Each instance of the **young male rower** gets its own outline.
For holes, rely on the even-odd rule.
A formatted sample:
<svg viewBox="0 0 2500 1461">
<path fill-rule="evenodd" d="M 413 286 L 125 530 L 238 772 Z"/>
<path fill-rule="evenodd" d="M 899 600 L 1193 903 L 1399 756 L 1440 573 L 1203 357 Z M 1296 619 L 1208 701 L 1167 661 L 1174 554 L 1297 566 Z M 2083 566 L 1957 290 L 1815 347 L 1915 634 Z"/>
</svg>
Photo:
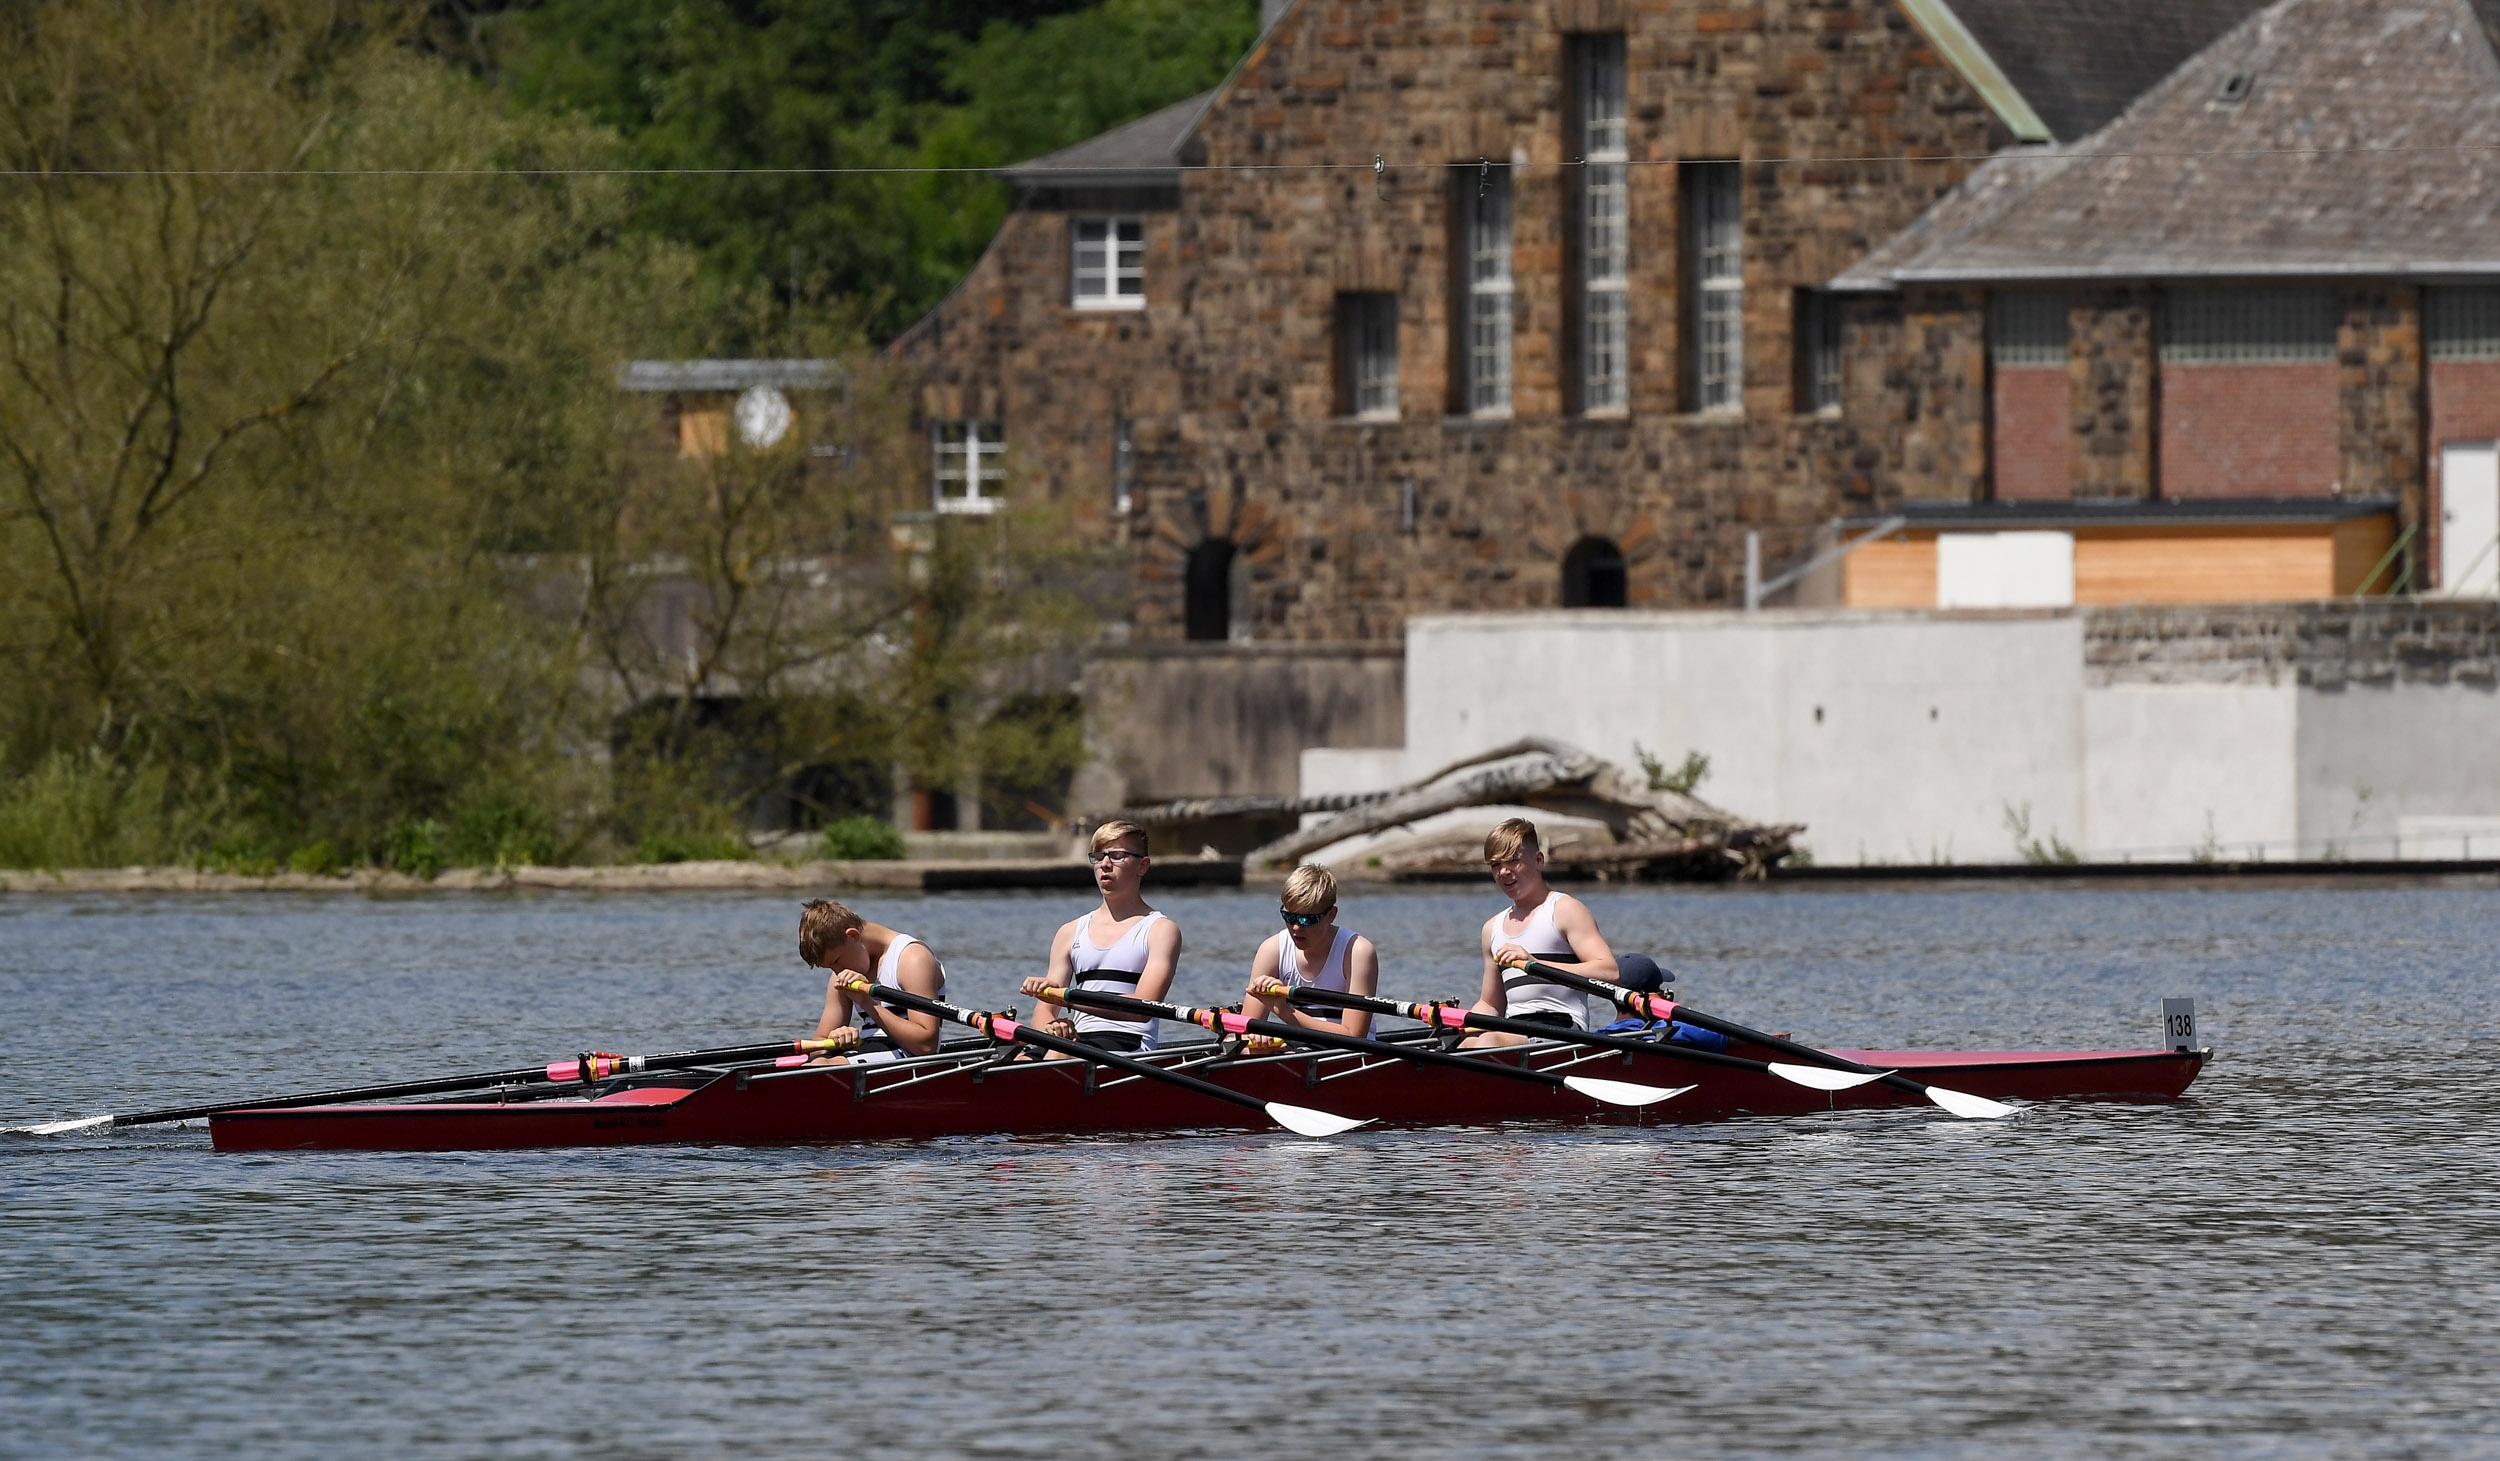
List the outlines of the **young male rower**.
<svg viewBox="0 0 2500 1461">
<path fill-rule="evenodd" d="M 1367 1036 L 1371 1017 L 1368 1011 L 1305 1008 L 1294 1005 L 1288 997 L 1292 988 L 1305 987 L 1363 995 L 1376 994 L 1379 958 L 1371 941 L 1337 925 L 1337 881 L 1324 867 L 1306 864 L 1296 867 L 1283 886 L 1280 911 L 1285 927 L 1274 939 L 1262 941 L 1255 956 L 1243 1005 L 1245 1015 L 1325 1031 Z M 1256 1041 L 1258 1048 L 1271 1048 L 1277 1042 Z"/>
<path fill-rule="evenodd" d="M 1175 976 L 1183 943 L 1177 924 L 1145 903 L 1139 890 L 1150 864 L 1146 829 L 1126 820 L 1111 820 L 1096 828 L 1091 840 L 1092 872 L 1103 902 L 1098 908 L 1062 927 L 1053 939 L 1047 975 L 1023 980 L 1022 993 L 1036 1000 L 1029 1022 L 1050 1033 L 1115 1052 L 1132 1052 L 1155 1047 L 1159 1021 L 1119 1019 L 1079 1007 L 1065 1007 L 1043 997 L 1047 989 L 1091 989 L 1151 1000 L 1164 999 Z"/>
<path fill-rule="evenodd" d="M 867 1062 L 935 1053 L 941 1041 L 939 1017 L 892 1009 L 869 997 L 852 995 L 847 986 L 862 977 L 932 998 L 943 997 L 945 973 L 929 947 L 918 938 L 869 921 L 836 901 L 814 900 L 803 906 L 798 949 L 807 965 L 830 972 L 824 1007 L 814 1034 L 816 1039 L 836 1038 L 833 1031 L 849 1027 L 857 1036 L 856 1060 Z M 845 1063 L 845 1057 L 835 1056 L 831 1063 Z"/>
<path fill-rule="evenodd" d="M 1485 857 L 1494 878 L 1511 905 L 1485 922 L 1480 938 L 1484 961 L 1482 987 L 1473 1012 L 1565 1028 L 1588 1029 L 1587 994 L 1537 978 L 1523 968 L 1533 961 L 1608 982 L 1618 979 L 1617 961 L 1583 902 L 1550 889 L 1543 876 L 1544 857 L 1535 825 L 1523 818 L 1509 818 L 1492 829 L 1485 842 Z M 1463 1045 L 1479 1047 L 1527 1043 L 1528 1036 L 1490 1031 L 1473 1034 Z"/>
</svg>

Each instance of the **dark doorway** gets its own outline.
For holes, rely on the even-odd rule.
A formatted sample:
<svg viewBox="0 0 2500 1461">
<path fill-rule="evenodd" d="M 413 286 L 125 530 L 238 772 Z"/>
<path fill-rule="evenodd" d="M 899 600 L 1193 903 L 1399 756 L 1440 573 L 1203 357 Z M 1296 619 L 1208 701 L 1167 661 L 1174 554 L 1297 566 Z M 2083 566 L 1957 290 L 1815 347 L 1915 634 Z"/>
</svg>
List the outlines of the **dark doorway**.
<svg viewBox="0 0 2500 1461">
<path fill-rule="evenodd" d="M 1628 575 L 1623 553 L 1612 540 L 1590 536 L 1575 543 L 1565 556 L 1562 571 L 1562 605 L 1567 608 L 1622 608 L 1628 604 Z"/>
<path fill-rule="evenodd" d="M 1192 641 L 1222 641 L 1229 638 L 1231 629 L 1232 567 L 1236 549 L 1229 539 L 1209 538 L 1189 550 L 1185 571 L 1185 637 Z"/>
</svg>

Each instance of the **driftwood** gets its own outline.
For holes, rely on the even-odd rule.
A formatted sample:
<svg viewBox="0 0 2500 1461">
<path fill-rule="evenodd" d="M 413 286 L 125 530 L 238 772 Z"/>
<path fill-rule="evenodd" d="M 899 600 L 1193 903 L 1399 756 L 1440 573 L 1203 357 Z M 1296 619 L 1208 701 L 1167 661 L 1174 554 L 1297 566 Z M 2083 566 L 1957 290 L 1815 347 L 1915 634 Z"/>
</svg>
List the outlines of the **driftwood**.
<svg viewBox="0 0 2500 1461">
<path fill-rule="evenodd" d="M 1528 738 L 1459 761 L 1396 790 L 1354 798 L 1276 799 L 1277 812 L 1336 810 L 1337 814 L 1258 847 L 1244 859 L 1251 866 L 1283 864 L 1349 839 L 1402 827 L 1444 812 L 1471 807 L 1516 805 L 1605 823 L 1617 841 L 1611 848 L 1575 848 L 1559 863 L 1628 876 L 1647 872 L 1762 877 L 1803 827 L 1760 825 L 1688 795 L 1651 787 L 1646 776 L 1563 741 Z M 1315 804 L 1333 801 L 1342 809 Z"/>
</svg>

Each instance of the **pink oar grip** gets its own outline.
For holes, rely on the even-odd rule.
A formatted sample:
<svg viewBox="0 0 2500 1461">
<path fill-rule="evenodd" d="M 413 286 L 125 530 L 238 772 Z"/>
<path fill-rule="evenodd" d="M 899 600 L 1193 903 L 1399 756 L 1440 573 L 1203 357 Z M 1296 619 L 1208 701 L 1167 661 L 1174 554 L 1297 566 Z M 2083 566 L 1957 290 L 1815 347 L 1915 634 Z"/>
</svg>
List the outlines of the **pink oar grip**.
<svg viewBox="0 0 2500 1461">
<path fill-rule="evenodd" d="M 988 1032 L 995 1038 L 1003 1040 L 1013 1040 L 1020 1026 L 1016 1020 L 994 1016 L 988 1023 Z"/>
<path fill-rule="evenodd" d="M 579 1079 L 579 1061 L 549 1062 L 545 1067 L 545 1078 L 551 1082 L 569 1082 Z"/>
<path fill-rule="evenodd" d="M 1431 1006 L 1434 1021 L 1451 1028 L 1464 1028 L 1467 1012 L 1450 1006 Z"/>
<path fill-rule="evenodd" d="M 774 1063 L 777 1068 L 788 1068 L 806 1065 L 817 1057 L 806 1054 L 794 1054 L 777 1058 Z"/>
<path fill-rule="evenodd" d="M 1228 1011 L 1216 1011 L 1221 1028 L 1229 1033 L 1239 1035 L 1248 1033 L 1249 1017 L 1243 1013 Z"/>
</svg>

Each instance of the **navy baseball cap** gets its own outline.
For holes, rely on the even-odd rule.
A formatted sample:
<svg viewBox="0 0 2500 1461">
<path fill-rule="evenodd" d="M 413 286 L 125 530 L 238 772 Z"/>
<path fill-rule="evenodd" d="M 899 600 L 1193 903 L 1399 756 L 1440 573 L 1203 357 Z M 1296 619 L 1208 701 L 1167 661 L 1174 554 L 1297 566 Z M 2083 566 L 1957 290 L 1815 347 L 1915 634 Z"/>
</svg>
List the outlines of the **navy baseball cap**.
<svg viewBox="0 0 2500 1461">
<path fill-rule="evenodd" d="M 1669 973 L 1648 956 L 1637 953 L 1624 953 L 1617 956 L 1619 984 L 1625 989 L 1640 992 L 1658 992 L 1664 988 Z"/>
</svg>

